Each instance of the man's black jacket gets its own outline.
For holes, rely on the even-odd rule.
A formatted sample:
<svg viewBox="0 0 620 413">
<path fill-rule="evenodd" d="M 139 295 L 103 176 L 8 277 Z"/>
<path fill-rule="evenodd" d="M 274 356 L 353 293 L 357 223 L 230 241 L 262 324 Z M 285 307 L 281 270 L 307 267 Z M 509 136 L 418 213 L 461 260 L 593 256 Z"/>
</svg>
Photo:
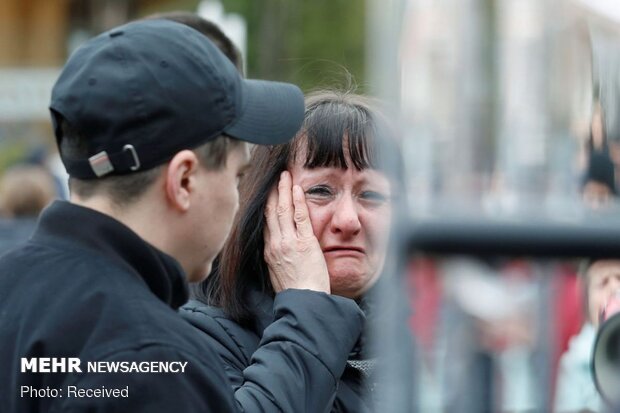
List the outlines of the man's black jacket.
<svg viewBox="0 0 620 413">
<path fill-rule="evenodd" d="M 294 412 L 319 412 L 327 410 L 334 397 L 337 380 L 345 365 L 347 355 L 361 329 L 363 316 L 354 302 L 310 291 L 288 290 L 277 295 L 274 305 L 275 322 L 267 329 L 258 354 L 260 361 L 250 367 L 242 391 L 233 394 L 220 361 L 196 330 L 178 316 L 175 310 L 187 300 L 187 288 L 182 270 L 175 260 L 146 243 L 127 227 L 106 215 L 65 202 L 56 202 L 44 211 L 35 234 L 28 243 L 0 258 L 0 411 L 4 413 L 40 412 L 202 412 L 255 411 L 256 400 L 269 400 L 277 406 L 276 399 L 290 380 L 303 380 L 313 395 L 302 394 Z M 168 361 L 187 362 L 185 373 L 87 373 L 88 361 L 119 362 Z M 21 373 L 21 359 L 36 357 L 79 357 L 82 373 Z M 128 397 L 70 397 L 69 390 L 94 390 L 128 388 Z M 63 397 L 34 397 L 31 390 L 42 391 L 58 389 Z M 336 325 L 315 322 L 328 311 Z M 342 348 L 330 345 L 335 337 Z M 319 330 L 300 327 L 308 323 Z"/>
</svg>

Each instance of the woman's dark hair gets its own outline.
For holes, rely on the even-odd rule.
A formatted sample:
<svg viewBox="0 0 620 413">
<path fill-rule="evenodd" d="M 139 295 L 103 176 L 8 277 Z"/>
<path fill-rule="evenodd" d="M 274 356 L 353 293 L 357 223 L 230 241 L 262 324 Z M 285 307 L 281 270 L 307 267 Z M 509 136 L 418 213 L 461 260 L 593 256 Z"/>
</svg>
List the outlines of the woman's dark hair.
<svg viewBox="0 0 620 413">
<path fill-rule="evenodd" d="M 389 145 L 377 145 L 378 127 L 383 132 L 384 121 L 368 98 L 347 92 L 321 91 L 309 95 L 306 99 L 305 119 L 300 130 L 294 139 L 288 143 L 274 146 L 256 146 L 252 153 L 249 169 L 240 183 L 240 209 L 233 225 L 233 229 L 213 271 L 206 281 L 191 288 L 194 297 L 210 305 L 222 307 L 229 316 L 240 324 L 252 323 L 253 317 L 247 298 L 248 292 L 254 289 L 273 295 L 268 268 L 263 258 L 264 243 L 263 232 L 265 224 L 264 213 L 269 193 L 277 183 L 281 172 L 285 170 L 300 156 L 305 155 L 304 164 L 305 168 L 332 167 L 346 169 L 352 167 L 356 169 L 377 168 L 381 153 L 387 146 L 397 153 L 396 144 L 391 138 Z"/>
</svg>

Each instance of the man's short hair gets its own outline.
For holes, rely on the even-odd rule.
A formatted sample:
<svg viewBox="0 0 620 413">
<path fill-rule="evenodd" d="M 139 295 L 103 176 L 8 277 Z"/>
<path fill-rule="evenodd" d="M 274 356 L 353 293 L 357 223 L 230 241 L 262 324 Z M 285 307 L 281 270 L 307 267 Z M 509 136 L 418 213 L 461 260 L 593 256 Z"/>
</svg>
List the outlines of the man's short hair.
<svg viewBox="0 0 620 413">
<path fill-rule="evenodd" d="M 243 62 L 241 53 L 232 41 L 223 32 L 216 24 L 192 12 L 178 11 L 172 11 L 174 12 L 159 13 L 148 16 L 146 19 L 166 19 L 180 23 L 190 27 L 200 32 L 212 41 L 237 68 L 243 74 Z"/>
<path fill-rule="evenodd" d="M 103 177 L 99 179 L 86 181 L 71 177 L 69 179 L 69 189 L 82 199 L 87 199 L 97 194 L 103 194 L 109 198 L 112 203 L 118 206 L 126 206 L 139 199 L 154 182 L 163 170 L 165 165 L 160 166 L 147 170 L 119 176 L 114 175 Z M 225 166 L 228 155 L 233 149 L 243 144 L 243 141 L 230 138 L 225 135 L 221 136 L 198 147 L 194 151 L 197 155 L 201 165 L 208 170 L 219 170 Z M 60 119 L 63 136 L 59 144 L 61 156 L 78 157 L 88 156 L 86 143 L 88 138 L 75 129 L 64 119 Z"/>
</svg>

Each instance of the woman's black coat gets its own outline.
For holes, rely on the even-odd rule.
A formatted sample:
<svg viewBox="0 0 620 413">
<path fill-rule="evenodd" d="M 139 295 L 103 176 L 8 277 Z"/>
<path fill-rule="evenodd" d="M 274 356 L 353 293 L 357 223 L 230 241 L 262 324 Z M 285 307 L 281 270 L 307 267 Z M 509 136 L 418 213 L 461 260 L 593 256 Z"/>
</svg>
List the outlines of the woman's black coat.
<svg viewBox="0 0 620 413">
<path fill-rule="evenodd" d="M 263 333 L 273 319 L 273 298 L 256 291 L 252 291 L 249 300 L 255 310 L 255 324 L 250 328 L 243 327 L 229 318 L 221 308 L 210 306 L 196 300 L 191 300 L 181 308 L 181 315 L 194 326 L 205 333 L 210 348 L 219 354 L 224 363 L 225 370 L 235 391 L 244 384 L 244 369 L 251 364 L 264 363 L 264 377 L 256 382 L 274 380 L 269 359 L 257 360 L 252 358 L 254 352 L 258 349 Z M 343 373 L 338 377 L 337 385 L 333 390 L 334 402 L 325 410 L 333 412 L 363 413 L 372 411 L 366 398 L 368 390 L 361 371 L 347 363 Z M 260 410 L 271 413 L 276 405 L 280 411 L 294 413 L 310 411 L 305 407 L 312 405 L 311 400 L 315 398 L 317 389 L 303 387 L 303 382 L 296 386 L 289 386 L 297 381 L 293 372 L 299 369 L 313 368 L 313 366 L 290 366 L 286 370 L 291 372 L 291 377 L 286 378 L 287 386 L 280 395 L 274 395 L 273 403 L 268 406 L 261 405 Z M 338 348 L 337 337 L 324 335 L 322 343 L 314 343 L 317 349 Z M 330 323 L 330 314 L 322 314 L 321 323 Z M 311 329 L 313 325 L 304 325 L 300 322 L 299 327 Z M 280 351 L 285 353 L 287 344 L 283 342 Z M 321 353 L 321 358 L 327 356 Z"/>
</svg>

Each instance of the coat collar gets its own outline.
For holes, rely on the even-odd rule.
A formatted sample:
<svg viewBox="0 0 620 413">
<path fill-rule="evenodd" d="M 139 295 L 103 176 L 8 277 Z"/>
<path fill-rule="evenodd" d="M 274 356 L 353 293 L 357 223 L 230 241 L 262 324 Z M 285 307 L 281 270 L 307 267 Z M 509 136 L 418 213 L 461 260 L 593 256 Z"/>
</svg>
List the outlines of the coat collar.
<svg viewBox="0 0 620 413">
<path fill-rule="evenodd" d="M 248 294 L 248 299 L 254 315 L 255 329 L 259 337 L 262 337 L 264 330 L 274 321 L 273 308 L 274 299 L 269 294 L 261 292 L 257 289 L 251 289 Z"/>
<path fill-rule="evenodd" d="M 63 246 L 74 249 L 86 249 L 103 256 L 112 263 L 125 268 L 143 280 L 148 288 L 161 300 L 174 309 L 185 303 L 188 298 L 187 284 L 183 270 L 175 259 L 147 243 L 128 227 L 111 217 L 100 212 L 65 201 L 55 201 L 42 212 L 37 228 L 33 236 L 33 241 L 40 242 L 54 246 Z"/>
<path fill-rule="evenodd" d="M 251 289 L 248 293 L 247 298 L 253 311 L 254 316 L 254 330 L 259 337 L 262 337 L 265 329 L 274 321 L 273 308 L 274 298 L 269 294 L 256 289 Z M 375 298 L 377 293 L 375 284 L 366 294 L 356 301 L 366 316 L 367 320 L 378 312 L 375 306 Z M 369 345 L 368 329 L 364 328 L 361 335 L 350 354 L 350 358 L 355 359 L 360 359 L 368 357 L 367 353 Z"/>
</svg>

